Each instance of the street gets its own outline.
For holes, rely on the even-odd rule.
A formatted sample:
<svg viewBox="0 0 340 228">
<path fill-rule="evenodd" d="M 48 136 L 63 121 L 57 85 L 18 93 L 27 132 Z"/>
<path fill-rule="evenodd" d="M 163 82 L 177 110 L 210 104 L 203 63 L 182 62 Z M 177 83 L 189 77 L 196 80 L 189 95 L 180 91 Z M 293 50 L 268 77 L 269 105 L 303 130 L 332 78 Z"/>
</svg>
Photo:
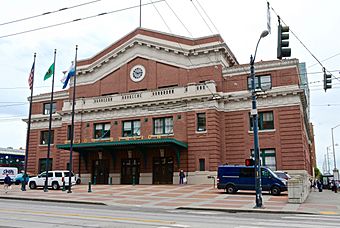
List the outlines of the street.
<svg viewBox="0 0 340 228">
<path fill-rule="evenodd" d="M 156 227 L 160 228 L 173 227 L 267 227 L 339 227 L 340 216 L 322 215 L 294 214 L 245 213 L 230 213 L 215 211 L 185 210 L 150 208 L 130 206 L 132 207 L 126 207 L 61 203 L 12 200 L 8 200 L 2 199 L 0 203 L 2 216 L 1 221 L 1 227 L 103 227 Z"/>
</svg>

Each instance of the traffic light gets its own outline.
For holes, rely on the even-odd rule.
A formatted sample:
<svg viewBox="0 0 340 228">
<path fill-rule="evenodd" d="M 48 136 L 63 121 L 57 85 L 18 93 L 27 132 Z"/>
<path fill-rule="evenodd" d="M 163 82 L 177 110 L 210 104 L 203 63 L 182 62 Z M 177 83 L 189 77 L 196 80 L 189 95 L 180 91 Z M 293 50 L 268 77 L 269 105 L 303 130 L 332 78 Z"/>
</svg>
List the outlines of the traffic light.
<svg viewBox="0 0 340 228">
<path fill-rule="evenodd" d="M 277 53 L 277 57 L 278 59 L 282 59 L 282 57 L 290 57 L 291 55 L 291 48 L 288 48 L 289 44 L 289 26 L 283 26 L 280 24 L 279 23 L 278 30 L 278 40 Z"/>
<path fill-rule="evenodd" d="M 254 159 L 245 159 L 245 165 L 248 166 L 254 166 L 255 164 L 255 163 Z"/>
<path fill-rule="evenodd" d="M 326 74 L 326 72 L 324 72 L 324 89 L 326 93 L 326 90 L 332 88 L 331 82 L 332 84 L 332 77 L 331 79 L 332 75 L 330 74 Z"/>
</svg>

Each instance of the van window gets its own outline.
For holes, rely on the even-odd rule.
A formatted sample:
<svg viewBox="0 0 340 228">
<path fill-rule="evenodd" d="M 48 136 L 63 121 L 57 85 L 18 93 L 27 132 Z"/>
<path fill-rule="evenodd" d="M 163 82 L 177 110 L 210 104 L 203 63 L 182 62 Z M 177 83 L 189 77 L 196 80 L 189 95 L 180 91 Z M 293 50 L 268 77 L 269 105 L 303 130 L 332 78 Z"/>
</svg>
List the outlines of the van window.
<svg viewBox="0 0 340 228">
<path fill-rule="evenodd" d="M 62 173 L 60 172 L 55 172 L 55 177 L 62 177 Z"/>
<path fill-rule="evenodd" d="M 69 177 L 69 172 L 64 172 L 65 177 Z M 75 176 L 74 175 L 71 171 L 71 177 Z"/>
<path fill-rule="evenodd" d="M 255 177 L 255 172 L 254 168 L 241 168 L 240 171 L 240 177 Z"/>
<path fill-rule="evenodd" d="M 269 174 L 268 170 L 264 169 L 261 169 L 261 176 L 264 177 L 270 177 L 270 172 Z"/>
</svg>

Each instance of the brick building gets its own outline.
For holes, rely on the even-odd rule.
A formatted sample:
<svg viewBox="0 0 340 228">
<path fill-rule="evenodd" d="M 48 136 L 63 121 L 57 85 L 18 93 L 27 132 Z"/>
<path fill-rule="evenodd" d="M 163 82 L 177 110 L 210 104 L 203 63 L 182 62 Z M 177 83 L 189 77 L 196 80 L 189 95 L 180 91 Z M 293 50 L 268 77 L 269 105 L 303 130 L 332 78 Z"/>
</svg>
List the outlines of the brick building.
<svg viewBox="0 0 340 228">
<path fill-rule="evenodd" d="M 92 57 L 77 62 L 77 80 L 75 114 L 75 131 L 73 164 L 74 172 L 79 173 L 84 183 L 90 180 L 105 184 L 111 179 L 114 184 L 167 184 L 178 183 L 178 170 L 183 169 L 188 175 L 188 183 L 208 183 L 207 175 L 216 175 L 217 166 L 224 163 L 235 164 L 244 164 L 244 160 L 252 155 L 253 135 L 250 117 L 251 99 L 248 80 L 249 64 L 240 65 L 231 51 L 220 36 L 216 35 L 194 39 L 138 28 Z M 293 171 L 306 171 L 311 174 L 314 156 L 309 119 L 309 96 L 303 64 L 299 64 L 297 58 L 279 61 L 264 61 L 255 63 L 257 77 L 259 120 L 259 134 L 262 164 L 274 169 Z M 64 169 L 68 168 L 70 143 L 69 138 L 72 104 L 73 82 L 68 90 L 56 92 L 54 96 L 52 128 L 51 164 L 50 169 Z M 47 146 L 50 94 L 41 94 L 33 97 L 33 109 L 28 164 L 28 172 L 38 173 L 46 169 Z"/>
</svg>

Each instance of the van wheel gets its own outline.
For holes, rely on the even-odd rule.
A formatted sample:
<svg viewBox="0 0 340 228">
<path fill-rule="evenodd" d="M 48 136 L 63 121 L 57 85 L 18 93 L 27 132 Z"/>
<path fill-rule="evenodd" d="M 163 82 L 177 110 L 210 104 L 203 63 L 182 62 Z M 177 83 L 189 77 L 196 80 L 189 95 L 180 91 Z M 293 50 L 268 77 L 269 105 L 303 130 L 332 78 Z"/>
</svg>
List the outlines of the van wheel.
<svg viewBox="0 0 340 228">
<path fill-rule="evenodd" d="M 281 192 L 279 187 L 275 186 L 274 185 L 271 189 L 271 194 L 277 196 L 278 194 L 279 196 Z"/>
<path fill-rule="evenodd" d="M 29 185 L 30 189 L 36 189 L 36 187 L 37 187 L 35 182 L 30 182 Z"/>
<path fill-rule="evenodd" d="M 52 189 L 54 190 L 58 190 L 59 189 L 59 185 L 58 182 L 53 182 L 52 185 Z"/>
<path fill-rule="evenodd" d="M 226 193 L 231 194 L 235 193 L 237 191 L 235 186 L 233 185 L 227 185 L 226 188 Z"/>
</svg>

